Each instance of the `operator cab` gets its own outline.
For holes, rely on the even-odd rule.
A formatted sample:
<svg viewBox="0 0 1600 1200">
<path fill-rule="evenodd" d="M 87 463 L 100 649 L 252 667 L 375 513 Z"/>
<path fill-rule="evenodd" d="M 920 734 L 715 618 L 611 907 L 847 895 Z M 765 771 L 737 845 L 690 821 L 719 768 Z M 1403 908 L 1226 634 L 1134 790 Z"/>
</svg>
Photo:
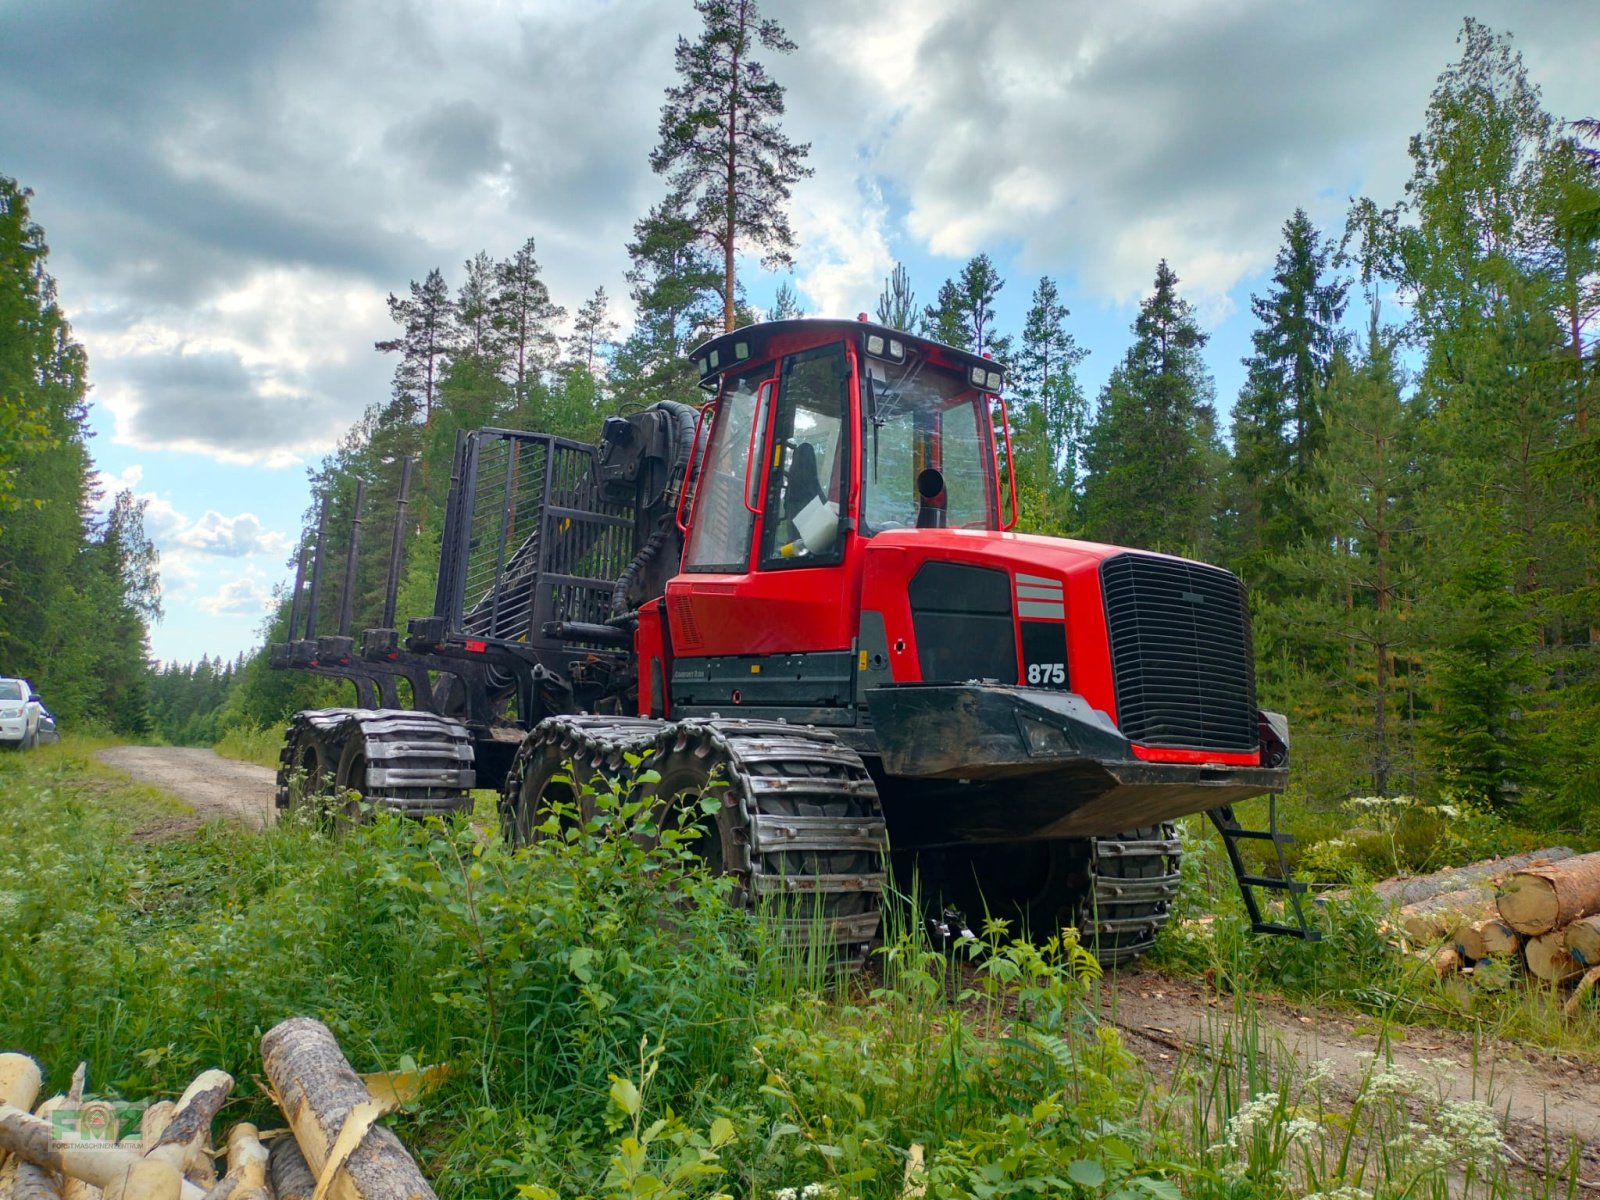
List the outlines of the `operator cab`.
<svg viewBox="0 0 1600 1200">
<path fill-rule="evenodd" d="M 706 441 L 690 513 L 680 515 L 689 532 L 683 567 L 689 571 L 760 570 L 841 560 L 850 533 L 869 538 L 885 530 L 912 528 L 1002 529 L 1000 498 L 992 406 L 1003 384 L 1000 364 L 880 325 L 833 320 L 795 320 L 748 327 L 706 342 L 693 355 L 703 388 L 716 394 L 703 412 L 701 437 Z"/>
</svg>

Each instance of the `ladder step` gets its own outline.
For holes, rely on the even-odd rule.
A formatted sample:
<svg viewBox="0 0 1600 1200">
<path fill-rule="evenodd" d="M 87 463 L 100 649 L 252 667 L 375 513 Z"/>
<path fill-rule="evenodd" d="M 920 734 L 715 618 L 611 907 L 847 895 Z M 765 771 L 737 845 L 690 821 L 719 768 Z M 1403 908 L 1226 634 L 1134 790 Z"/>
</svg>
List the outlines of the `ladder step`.
<svg viewBox="0 0 1600 1200">
<path fill-rule="evenodd" d="M 1253 931 L 1257 933 L 1291 936 L 1309 942 L 1316 942 L 1322 940 L 1322 933 L 1318 930 L 1274 922 L 1253 923 Z"/>
<path fill-rule="evenodd" d="M 1240 875 L 1237 880 L 1245 886 L 1303 895 L 1308 889 L 1308 883 L 1304 881 L 1256 875 Z"/>
</svg>

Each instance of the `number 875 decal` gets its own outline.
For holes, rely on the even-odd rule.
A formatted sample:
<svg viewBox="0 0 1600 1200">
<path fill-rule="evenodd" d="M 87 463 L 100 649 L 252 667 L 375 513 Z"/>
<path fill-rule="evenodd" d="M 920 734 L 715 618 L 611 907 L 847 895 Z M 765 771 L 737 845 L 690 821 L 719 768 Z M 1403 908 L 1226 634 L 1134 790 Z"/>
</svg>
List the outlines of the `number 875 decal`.
<svg viewBox="0 0 1600 1200">
<path fill-rule="evenodd" d="M 1029 663 L 1027 667 L 1027 683 L 1031 685 L 1047 686 L 1051 685 L 1060 686 L 1067 682 L 1066 665 L 1060 662 L 1046 663 Z"/>
</svg>

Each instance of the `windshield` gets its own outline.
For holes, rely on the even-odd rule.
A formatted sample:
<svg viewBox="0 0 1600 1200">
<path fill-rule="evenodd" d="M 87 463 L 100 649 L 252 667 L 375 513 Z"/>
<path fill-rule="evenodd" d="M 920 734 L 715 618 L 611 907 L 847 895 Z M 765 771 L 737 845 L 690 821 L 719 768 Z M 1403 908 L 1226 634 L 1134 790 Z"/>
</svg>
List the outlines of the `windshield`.
<svg viewBox="0 0 1600 1200">
<path fill-rule="evenodd" d="M 0 680 L 0 700 L 6 700 L 17 701 L 25 698 L 22 686 L 17 680 Z"/>
<path fill-rule="evenodd" d="M 866 535 L 889 529 L 913 527 L 993 528 L 990 479 L 995 466 L 986 431 L 987 409 L 982 396 L 954 372 L 916 360 L 903 367 L 865 359 L 861 391 L 865 422 L 862 523 Z"/>
</svg>

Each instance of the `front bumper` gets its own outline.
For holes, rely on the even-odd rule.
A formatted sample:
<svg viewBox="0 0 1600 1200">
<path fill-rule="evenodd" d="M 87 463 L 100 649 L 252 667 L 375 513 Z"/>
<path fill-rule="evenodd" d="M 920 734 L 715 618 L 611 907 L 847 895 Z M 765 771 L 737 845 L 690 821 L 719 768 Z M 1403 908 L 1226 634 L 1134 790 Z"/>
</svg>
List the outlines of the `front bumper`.
<svg viewBox="0 0 1600 1200">
<path fill-rule="evenodd" d="M 11 745 L 20 745 L 27 737 L 27 720 L 25 716 L 12 718 L 0 718 L 0 744 Z"/>
<path fill-rule="evenodd" d="M 964 810 L 947 823 L 961 829 L 960 840 L 1001 840 L 1109 835 L 1158 823 L 1282 789 L 1287 784 L 1288 768 L 1143 761 L 1106 715 L 1075 694 L 1002 685 L 964 684 L 960 685 L 902 685 L 865 690 L 884 771 L 889 777 L 979 785 L 953 793 L 937 788 L 924 791 Z"/>
</svg>

